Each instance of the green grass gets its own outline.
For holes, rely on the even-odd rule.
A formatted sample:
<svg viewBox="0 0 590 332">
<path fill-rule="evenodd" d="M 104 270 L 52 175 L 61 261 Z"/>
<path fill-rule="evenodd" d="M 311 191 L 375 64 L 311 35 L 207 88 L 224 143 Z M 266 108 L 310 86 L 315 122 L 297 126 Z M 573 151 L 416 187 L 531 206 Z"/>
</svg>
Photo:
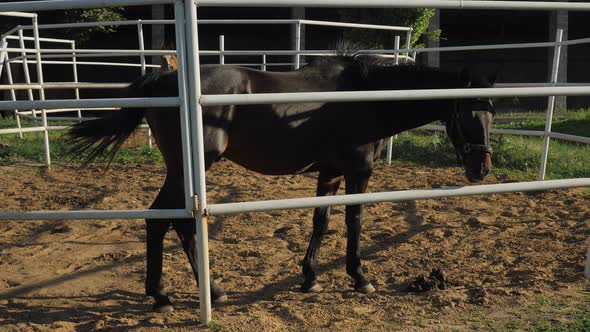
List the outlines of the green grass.
<svg viewBox="0 0 590 332">
<path fill-rule="evenodd" d="M 540 319 L 540 320 L 535 322 L 533 325 L 532 331 L 539 332 L 586 332 L 590 331 L 590 317 L 585 317 L 579 314 L 573 321 L 568 323 L 554 322 L 547 320 Z"/>
<path fill-rule="evenodd" d="M 506 318 L 501 319 L 488 317 L 489 309 L 483 308 L 477 309 L 469 312 L 465 318 L 466 321 L 470 322 L 469 326 L 475 330 L 496 331 L 502 331 L 559 332 L 585 332 L 590 331 L 590 295 L 587 293 L 583 293 L 579 296 L 557 296 L 553 298 L 540 294 L 535 295 L 531 303 L 521 306 L 520 305 L 513 308 L 505 307 L 506 311 L 503 312 L 492 309 L 494 312 L 503 314 Z M 464 320 L 462 316 L 460 320 Z"/>
<path fill-rule="evenodd" d="M 36 162 L 40 163 L 44 162 L 44 146 L 41 132 L 38 139 L 36 133 L 24 133 L 22 140 L 13 134 L 0 135 L 0 164 L 5 164 L 23 161 Z M 113 160 L 114 163 L 155 163 L 162 162 L 162 156 L 157 148 L 150 149 L 146 146 L 142 146 L 137 148 L 122 147 Z M 62 139 L 63 131 L 50 131 L 49 134 L 51 159 L 53 163 L 67 163 L 78 164 L 80 158 L 76 156 L 70 156 L 68 153 L 68 143 Z M 16 125 L 13 119 L 0 119 L 0 129 L 5 128 L 15 128 Z M 31 127 L 35 126 L 32 121 L 23 121 L 22 127 Z M 58 123 L 52 122 L 51 125 L 59 126 L 72 124 L 67 122 Z"/>
<path fill-rule="evenodd" d="M 42 139 L 28 138 L 22 140 L 17 138 L 5 139 L 0 139 L 0 164 L 14 163 L 19 161 L 44 162 L 44 151 Z M 162 157 L 158 149 L 154 147 L 151 149 L 146 146 L 138 148 L 129 148 L 125 147 L 121 148 L 114 158 L 112 162 L 125 164 L 134 163 L 150 163 L 150 164 L 162 162 Z M 58 139 L 50 139 L 50 151 L 52 163 L 67 163 L 78 164 L 80 158 L 76 156 L 70 156 L 67 152 L 68 144 L 62 140 Z"/>
<path fill-rule="evenodd" d="M 578 111 L 571 111 L 559 113 L 558 114 L 552 124 L 552 131 L 567 134 L 589 137 L 590 135 L 590 110 L 582 110 Z M 511 129 L 534 130 L 544 131 L 545 125 L 545 118 L 539 118 L 532 115 L 537 113 L 517 113 L 523 115 L 526 117 L 534 117 L 533 119 L 506 124 L 499 125 L 495 126 L 499 128 Z"/>
<path fill-rule="evenodd" d="M 563 303 L 559 301 L 554 301 L 543 296 L 539 295 L 534 303 L 529 307 L 528 312 L 530 330 L 537 332 L 579 332 L 590 331 L 590 296 L 587 295 L 582 298 L 582 302 Z M 559 317 L 560 320 L 552 319 L 552 317 Z"/>
<path fill-rule="evenodd" d="M 542 138 L 504 135 L 497 135 L 492 138 L 494 173 L 505 173 L 519 178 L 534 179 L 538 174 L 543 141 Z M 434 167 L 442 167 L 457 166 L 455 153 L 446 134 L 438 133 L 414 133 L 400 135 L 394 140 L 393 155 L 396 160 Z M 552 139 L 549 152 L 546 178 L 551 179 L 586 177 L 590 177 L 590 146 L 579 144 L 573 144 Z"/>
<path fill-rule="evenodd" d="M 543 139 L 539 137 L 530 137 L 510 135 L 494 135 L 492 138 L 494 173 L 505 173 L 522 179 L 535 179 L 539 171 Z M 394 140 L 393 153 L 395 159 L 420 165 L 426 165 L 434 167 L 445 167 L 457 165 L 455 154 L 448 138 L 445 133 L 415 132 L 401 134 Z M 586 177 L 590 177 L 590 145 L 581 144 L 552 139 L 550 143 L 546 179 L 552 179 Z M 552 130 L 562 133 L 590 137 L 590 110 L 584 110 L 576 112 L 567 112 L 568 116 L 554 121 Z M 497 128 L 535 130 L 544 130 L 544 119 L 535 119 L 507 124 L 497 125 Z"/>
<path fill-rule="evenodd" d="M 542 145 L 542 138 L 507 135 L 494 135 L 492 139 L 494 172 L 508 174 L 520 179 L 535 179 L 538 175 Z M 445 133 L 415 132 L 400 134 L 394 141 L 393 153 L 395 160 L 434 167 L 444 167 L 457 166 L 455 153 Z M 590 145 L 573 143 L 552 139 L 548 159 L 547 179 L 586 177 L 590 177 Z M 43 163 L 44 156 L 42 139 L 37 139 L 35 133 L 27 133 L 22 141 L 14 135 L 0 135 L 0 163 L 11 163 L 24 160 Z M 590 136 L 590 110 L 564 111 L 558 113 L 553 125 L 554 131 L 581 136 Z M 156 148 L 150 149 L 146 147 L 133 148 L 123 147 L 112 162 L 119 163 L 157 163 L 162 161 L 162 156 Z M 67 156 L 68 143 L 60 139 L 62 132 L 50 132 L 50 146 L 53 163 L 75 163 L 78 159 Z M 544 130 L 544 118 L 530 120 L 498 125 L 499 128 L 538 130 Z M 14 128 L 15 124 L 13 119 L 0 119 L 0 128 Z M 541 113 L 509 114 L 515 118 Z M 32 122 L 26 121 L 22 126 L 32 126 Z"/>
<path fill-rule="evenodd" d="M 216 332 L 220 332 L 225 330 L 225 329 L 222 323 L 218 321 L 212 320 L 206 324 L 205 325 L 206 328 L 212 331 Z"/>
<path fill-rule="evenodd" d="M 544 108 L 543 110 L 533 111 L 511 112 L 498 114 L 497 117 L 506 118 L 529 118 L 546 119 L 546 111 Z M 566 119 L 578 116 L 582 113 L 586 113 L 590 112 L 590 109 L 571 109 L 569 110 L 555 110 L 553 118 L 555 120 L 559 120 Z"/>
</svg>

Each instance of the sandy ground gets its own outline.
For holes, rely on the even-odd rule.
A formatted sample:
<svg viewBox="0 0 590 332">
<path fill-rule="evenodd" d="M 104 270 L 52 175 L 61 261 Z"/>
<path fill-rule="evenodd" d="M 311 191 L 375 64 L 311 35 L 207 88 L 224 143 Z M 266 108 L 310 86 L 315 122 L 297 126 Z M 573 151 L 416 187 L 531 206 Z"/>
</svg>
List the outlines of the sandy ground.
<svg viewBox="0 0 590 332">
<path fill-rule="evenodd" d="M 344 265 L 345 243 L 344 210 L 341 206 L 334 209 L 329 233 L 319 254 L 319 279 L 325 290 L 319 294 L 300 293 L 300 266 L 311 232 L 311 209 L 237 215 L 210 219 L 210 250 L 213 274 L 229 295 L 229 302 L 214 308 L 212 330 L 245 331 L 371 331 L 392 330 L 429 331 L 510 329 L 514 326 L 526 329 L 536 317 L 539 302 L 552 304 L 561 309 L 552 311 L 546 319 L 567 323 L 576 309 L 588 305 L 589 283 L 582 277 L 590 230 L 590 193 L 579 189 L 536 193 L 523 193 L 398 203 L 384 203 L 366 206 L 362 243 L 365 270 L 378 290 L 369 296 L 353 293 Z M 151 299 L 143 294 L 145 262 L 144 220 L 72 221 L 0 221 L 0 331 L 46 331 L 127 330 L 158 331 L 165 327 L 174 330 L 192 330 L 198 323 L 198 292 L 187 261 L 173 231 L 167 235 L 164 263 L 165 283 L 177 309 L 171 314 L 150 313 Z M 106 172 L 95 169 L 78 172 L 64 166 L 45 171 L 33 166 L 0 166 L 0 211 L 90 209 L 146 209 L 157 193 L 164 176 L 163 165 L 116 165 Z M 310 196 L 315 192 L 315 175 L 272 177 L 252 173 L 227 161 L 219 161 L 208 174 L 208 188 L 211 202 L 224 202 Z M 466 184 L 460 168 L 438 169 L 405 165 L 388 166 L 380 163 L 370 184 L 372 192 L 399 189 L 417 189 Z M 421 274 L 427 275 L 433 268 L 444 268 L 450 282 L 446 289 L 416 294 L 405 292 L 407 285 Z M 510 182 L 510 178 L 494 173 L 485 183 Z"/>
</svg>

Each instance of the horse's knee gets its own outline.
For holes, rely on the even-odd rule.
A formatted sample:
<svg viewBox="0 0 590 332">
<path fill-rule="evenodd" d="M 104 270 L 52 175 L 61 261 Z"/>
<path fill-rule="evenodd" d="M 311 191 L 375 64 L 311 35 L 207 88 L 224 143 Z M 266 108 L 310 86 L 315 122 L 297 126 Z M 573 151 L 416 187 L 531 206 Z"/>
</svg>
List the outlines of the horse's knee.
<svg viewBox="0 0 590 332">
<path fill-rule="evenodd" d="M 167 232 L 169 228 L 171 223 L 169 220 L 157 219 L 146 219 L 146 232 L 147 238 L 155 240 L 159 238 L 163 238 Z"/>
<path fill-rule="evenodd" d="M 179 239 L 183 245 L 189 245 L 192 243 L 196 242 L 196 226 L 195 222 L 191 219 L 179 219 L 172 222 L 172 226 L 176 232 Z"/>
</svg>

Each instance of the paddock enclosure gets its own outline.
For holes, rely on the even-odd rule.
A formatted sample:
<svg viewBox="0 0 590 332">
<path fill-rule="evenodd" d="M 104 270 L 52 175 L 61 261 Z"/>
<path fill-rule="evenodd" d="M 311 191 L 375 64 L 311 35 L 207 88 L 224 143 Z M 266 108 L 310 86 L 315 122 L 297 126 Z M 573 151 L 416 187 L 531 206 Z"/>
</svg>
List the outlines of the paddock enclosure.
<svg viewBox="0 0 590 332">
<path fill-rule="evenodd" d="M 1 109 L 41 109 L 44 133 L 48 130 L 45 109 L 147 106 L 179 106 L 183 136 L 186 210 L 146 210 L 163 180 L 164 170 L 158 165 L 126 165 L 97 176 L 96 169 L 85 175 L 61 165 L 49 170 L 20 165 L 1 167 L 3 189 L 0 195 L 2 257 L 0 326 L 15 330 L 160 329 L 164 326 L 181 330 L 194 328 L 199 322 L 219 330 L 295 330 L 308 329 L 375 330 L 392 329 L 429 330 L 511 328 L 510 324 L 525 328 L 548 315 L 566 323 L 581 311 L 588 312 L 588 282 L 583 280 L 590 219 L 588 190 L 562 188 L 590 186 L 590 178 L 518 183 L 505 174 L 494 174 L 481 186 L 469 186 L 462 178 L 462 170 L 380 164 L 371 182 L 371 191 L 386 193 L 306 199 L 315 189 L 313 176 L 271 177 L 254 174 L 222 160 L 204 177 L 200 108 L 208 105 L 289 102 L 420 99 L 424 98 L 577 95 L 590 94 L 590 86 L 569 86 L 529 87 L 460 90 L 309 93 L 270 95 L 201 96 L 198 71 L 197 8 L 190 2 L 174 1 L 179 73 L 179 97 L 138 99 L 43 100 L 43 76 L 38 74 L 41 101 L 0 101 Z M 198 226 L 200 276 L 199 305 L 189 273 L 167 276 L 167 286 L 178 310 L 168 316 L 149 313 L 149 305 L 143 294 L 143 221 L 145 217 L 195 218 Z M 362 244 L 368 272 L 379 292 L 365 297 L 349 291 L 343 265 L 343 207 L 335 208 L 330 235 L 320 254 L 322 277 L 327 290 L 320 294 L 299 294 L 299 262 L 311 229 L 311 211 L 306 207 L 391 201 L 368 206 Z M 199 0 L 198 6 L 267 6 L 374 7 L 495 8 L 525 10 L 590 10 L 590 3 L 458 1 L 281 1 Z M 406 294 L 405 287 L 421 274 L 428 274 L 433 268 L 444 268 L 448 277 L 447 289 L 421 294 Z M 0 12 L 96 7 L 95 0 L 2 3 Z M 230 297 L 230 302 L 215 309 L 212 322 L 208 281 L 210 251 L 213 270 Z M 102 6 L 172 3 L 164 0 L 102 0 Z M 167 264 L 186 265 L 184 256 L 175 254 L 179 246 L 169 239 Z M 2 47 L 9 52 L 33 53 L 38 67 L 42 61 L 39 45 L 32 49 Z M 551 134 L 552 102 L 550 97 L 544 144 L 560 135 Z M 588 41 L 563 41 L 558 37 L 544 46 L 555 48 Z M 124 53 L 155 55 L 159 52 L 120 50 Z M 416 50 L 400 49 L 388 53 L 412 54 Z M 200 321 L 195 317 L 195 307 L 201 308 Z M 284 54 L 307 54 L 296 50 Z"/>
<path fill-rule="evenodd" d="M 329 231 L 319 255 L 320 280 L 325 288 L 323 294 L 300 293 L 300 262 L 305 252 L 312 225 L 312 209 L 251 213 L 210 218 L 209 229 L 212 271 L 227 292 L 230 300 L 227 304 L 213 307 L 213 319 L 227 331 L 297 331 L 306 330 L 367 331 L 396 330 L 439 331 L 506 330 L 509 326 L 532 327 L 535 320 L 556 320 L 565 323 L 575 319 L 574 311 L 588 309 L 588 282 L 582 278 L 587 239 L 590 234 L 590 195 L 578 189 L 545 192 L 504 194 L 367 205 L 362 243 L 367 272 L 377 289 L 373 295 L 361 296 L 353 291 L 345 271 L 345 240 L 344 207 L 335 207 Z M 165 326 L 174 330 L 191 330 L 198 324 L 196 287 L 186 259 L 174 232 L 170 232 L 165 243 L 164 274 L 176 311 L 169 315 L 150 313 L 151 301 L 144 294 L 145 227 L 143 220 L 10 221 L 0 224 L 1 262 L 0 329 L 25 331 L 98 329 L 156 331 Z M 0 172 L 10 175 L 0 196 L 0 210 L 127 209 L 149 206 L 162 182 L 165 174 L 161 165 L 124 165 L 114 167 L 102 177 L 93 177 L 100 169 L 90 169 L 76 174 L 72 168 L 56 167 L 50 172 L 39 172 L 27 166 L 2 166 Z M 213 202 L 301 197 L 315 194 L 315 176 L 260 176 L 227 161 L 220 161 L 208 173 L 208 188 Z M 415 189 L 467 184 L 460 168 L 438 169 L 399 164 L 379 163 L 370 185 L 372 191 Z M 448 273 L 448 289 L 421 293 L 408 293 L 404 290 L 412 280 L 437 268 L 442 268 Z M 486 183 L 504 183 L 514 181 L 501 173 L 488 176 Z"/>
</svg>

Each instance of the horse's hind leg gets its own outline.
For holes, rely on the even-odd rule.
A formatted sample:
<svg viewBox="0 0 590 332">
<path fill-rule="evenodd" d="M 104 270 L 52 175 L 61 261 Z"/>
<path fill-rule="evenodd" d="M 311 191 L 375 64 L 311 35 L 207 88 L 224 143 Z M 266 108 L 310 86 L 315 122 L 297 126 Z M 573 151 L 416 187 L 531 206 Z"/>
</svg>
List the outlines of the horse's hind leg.
<svg viewBox="0 0 590 332">
<path fill-rule="evenodd" d="M 313 232 L 303 263 L 303 274 L 305 279 L 302 285 L 302 292 L 319 292 L 323 290 L 321 286 L 316 279 L 316 259 L 323 237 L 327 233 L 330 214 L 330 207 L 320 207 L 314 209 L 313 222 Z M 331 172 L 321 170 L 318 176 L 317 192 L 317 196 L 324 196 L 335 195 L 341 183 L 341 175 Z"/>
<path fill-rule="evenodd" d="M 363 205 L 347 205 L 345 220 L 347 228 L 346 271 L 355 281 L 355 290 L 367 294 L 374 292 L 375 288 L 365 276 L 361 265 L 360 244 L 360 240 L 362 225 L 362 219 Z M 372 172 L 372 161 L 365 159 L 366 165 L 361 165 L 355 171 L 345 174 L 346 194 L 352 194 L 365 193 L 367 189 L 370 176 Z"/>
<path fill-rule="evenodd" d="M 173 222 L 173 226 L 177 233 L 189 261 L 198 285 L 198 265 L 196 240 L 196 225 L 194 220 L 190 219 L 184 220 L 176 220 Z M 210 278 L 210 285 L 213 303 L 222 303 L 227 301 L 227 295 L 222 289 L 218 287 L 214 281 L 213 277 Z"/>
</svg>

